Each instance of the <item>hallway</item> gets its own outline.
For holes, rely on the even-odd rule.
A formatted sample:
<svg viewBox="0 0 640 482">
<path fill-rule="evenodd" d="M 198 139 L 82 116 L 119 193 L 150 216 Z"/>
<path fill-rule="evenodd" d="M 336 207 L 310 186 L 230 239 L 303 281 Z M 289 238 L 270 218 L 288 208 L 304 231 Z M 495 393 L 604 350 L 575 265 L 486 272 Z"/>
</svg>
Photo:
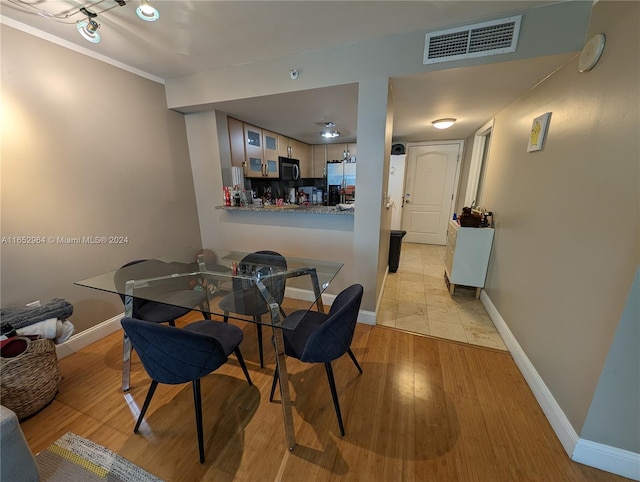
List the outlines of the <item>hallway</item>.
<svg viewBox="0 0 640 482">
<path fill-rule="evenodd" d="M 507 349 L 481 302 L 475 298 L 475 288 L 468 288 L 457 286 L 453 296 L 449 295 L 444 276 L 444 260 L 445 246 L 402 243 L 399 267 L 396 273 L 389 273 L 386 281 L 377 324 L 396 328 L 407 331 L 506 351 Z"/>
</svg>

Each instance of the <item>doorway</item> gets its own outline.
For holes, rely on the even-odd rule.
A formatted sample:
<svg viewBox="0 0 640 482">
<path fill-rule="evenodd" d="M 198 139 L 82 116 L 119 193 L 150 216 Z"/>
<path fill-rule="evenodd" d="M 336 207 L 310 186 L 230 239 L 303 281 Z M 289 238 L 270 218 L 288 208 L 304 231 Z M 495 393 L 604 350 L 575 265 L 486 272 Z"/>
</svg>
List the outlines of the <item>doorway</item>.
<svg viewBox="0 0 640 482">
<path fill-rule="evenodd" d="M 448 142 L 428 143 L 408 146 L 402 228 L 406 233 L 405 242 L 412 243 L 445 245 L 448 222 L 452 216 L 455 203 L 456 188 L 459 176 L 461 158 L 463 146 L 463 141 L 452 141 Z"/>
</svg>

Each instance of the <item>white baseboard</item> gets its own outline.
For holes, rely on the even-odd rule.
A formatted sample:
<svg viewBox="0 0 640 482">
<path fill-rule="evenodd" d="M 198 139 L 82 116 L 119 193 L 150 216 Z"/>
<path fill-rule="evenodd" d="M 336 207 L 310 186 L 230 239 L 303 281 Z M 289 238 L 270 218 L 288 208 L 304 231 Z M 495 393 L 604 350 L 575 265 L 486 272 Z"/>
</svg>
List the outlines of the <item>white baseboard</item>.
<svg viewBox="0 0 640 482">
<path fill-rule="evenodd" d="M 640 454 L 590 441 L 582 439 L 580 439 L 577 444 L 573 453 L 572 460 L 579 463 L 593 467 L 638 481 L 640 481 Z"/>
<path fill-rule="evenodd" d="M 569 457 L 576 462 L 636 480 L 640 480 L 640 454 L 578 438 L 578 435 L 546 385 L 510 330 L 506 323 L 485 291 L 483 290 L 480 298 L 494 324 L 541 407 Z"/>
<path fill-rule="evenodd" d="M 569 457 L 573 454 L 574 449 L 579 439 L 578 435 L 546 385 L 510 330 L 506 323 L 484 290 L 482 290 L 480 299 L 507 347 L 541 407 Z"/>
<path fill-rule="evenodd" d="M 289 298 L 307 301 L 311 302 L 315 300 L 314 294 L 310 291 L 297 288 L 285 288 L 285 296 Z M 375 325 L 376 323 L 376 318 L 375 313 L 369 311 L 361 310 L 360 309 L 357 321 L 364 324 Z M 322 297 L 323 304 L 331 305 L 335 299 L 336 295 L 324 293 Z"/>
<path fill-rule="evenodd" d="M 92 327 L 82 331 L 72 336 L 66 341 L 56 346 L 57 359 L 61 359 L 72 354 L 89 345 L 121 329 L 120 321 L 124 315 L 124 312 L 100 323 Z"/>
</svg>

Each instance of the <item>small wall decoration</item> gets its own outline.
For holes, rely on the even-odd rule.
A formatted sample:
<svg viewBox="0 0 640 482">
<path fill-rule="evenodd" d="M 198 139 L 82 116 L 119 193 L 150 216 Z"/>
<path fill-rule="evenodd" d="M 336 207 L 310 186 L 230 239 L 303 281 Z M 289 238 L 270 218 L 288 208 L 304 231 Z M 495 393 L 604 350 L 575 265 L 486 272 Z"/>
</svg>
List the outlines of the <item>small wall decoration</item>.
<svg viewBox="0 0 640 482">
<path fill-rule="evenodd" d="M 551 111 L 534 118 L 529 139 L 528 145 L 527 152 L 531 152 L 541 150 L 545 139 L 548 126 L 551 114 Z"/>
</svg>

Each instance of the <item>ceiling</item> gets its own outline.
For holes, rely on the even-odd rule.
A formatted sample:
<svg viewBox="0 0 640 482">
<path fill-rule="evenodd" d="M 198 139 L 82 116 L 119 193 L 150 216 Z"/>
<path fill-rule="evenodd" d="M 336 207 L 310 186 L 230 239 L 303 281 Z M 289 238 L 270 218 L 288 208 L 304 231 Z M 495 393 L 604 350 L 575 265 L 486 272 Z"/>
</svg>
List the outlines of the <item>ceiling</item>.
<svg viewBox="0 0 640 482">
<path fill-rule="evenodd" d="M 281 58 L 303 52 L 359 42 L 376 37 L 459 25 L 520 12 L 525 9 L 559 2 L 555 1 L 366 1 L 243 1 L 167 0 L 151 2 L 160 10 L 160 19 L 153 23 L 140 21 L 135 14 L 136 0 L 119 7 L 114 0 L 87 2 L 83 0 L 0 0 L 3 23 L 25 29 L 36 29 L 145 73 L 147 77 L 160 81 L 193 73 L 263 60 Z M 574 53 L 391 78 L 394 106 L 394 142 L 406 142 L 465 138 L 472 134 L 495 114 L 571 58 Z M 309 143 L 320 143 L 321 122 L 334 121 L 342 134 L 339 141 L 355 141 L 357 125 L 357 84 L 352 84 L 220 103 L 214 107 L 242 120 Z M 97 44 L 88 43 L 76 31 L 75 22 L 86 18 L 76 10 L 85 5 L 97 15 L 102 41 Z M 429 122 L 440 117 L 455 117 L 459 121 L 447 131 L 436 131 Z M 52 14 L 70 16 L 60 19 L 44 18 L 42 11 Z"/>
</svg>

